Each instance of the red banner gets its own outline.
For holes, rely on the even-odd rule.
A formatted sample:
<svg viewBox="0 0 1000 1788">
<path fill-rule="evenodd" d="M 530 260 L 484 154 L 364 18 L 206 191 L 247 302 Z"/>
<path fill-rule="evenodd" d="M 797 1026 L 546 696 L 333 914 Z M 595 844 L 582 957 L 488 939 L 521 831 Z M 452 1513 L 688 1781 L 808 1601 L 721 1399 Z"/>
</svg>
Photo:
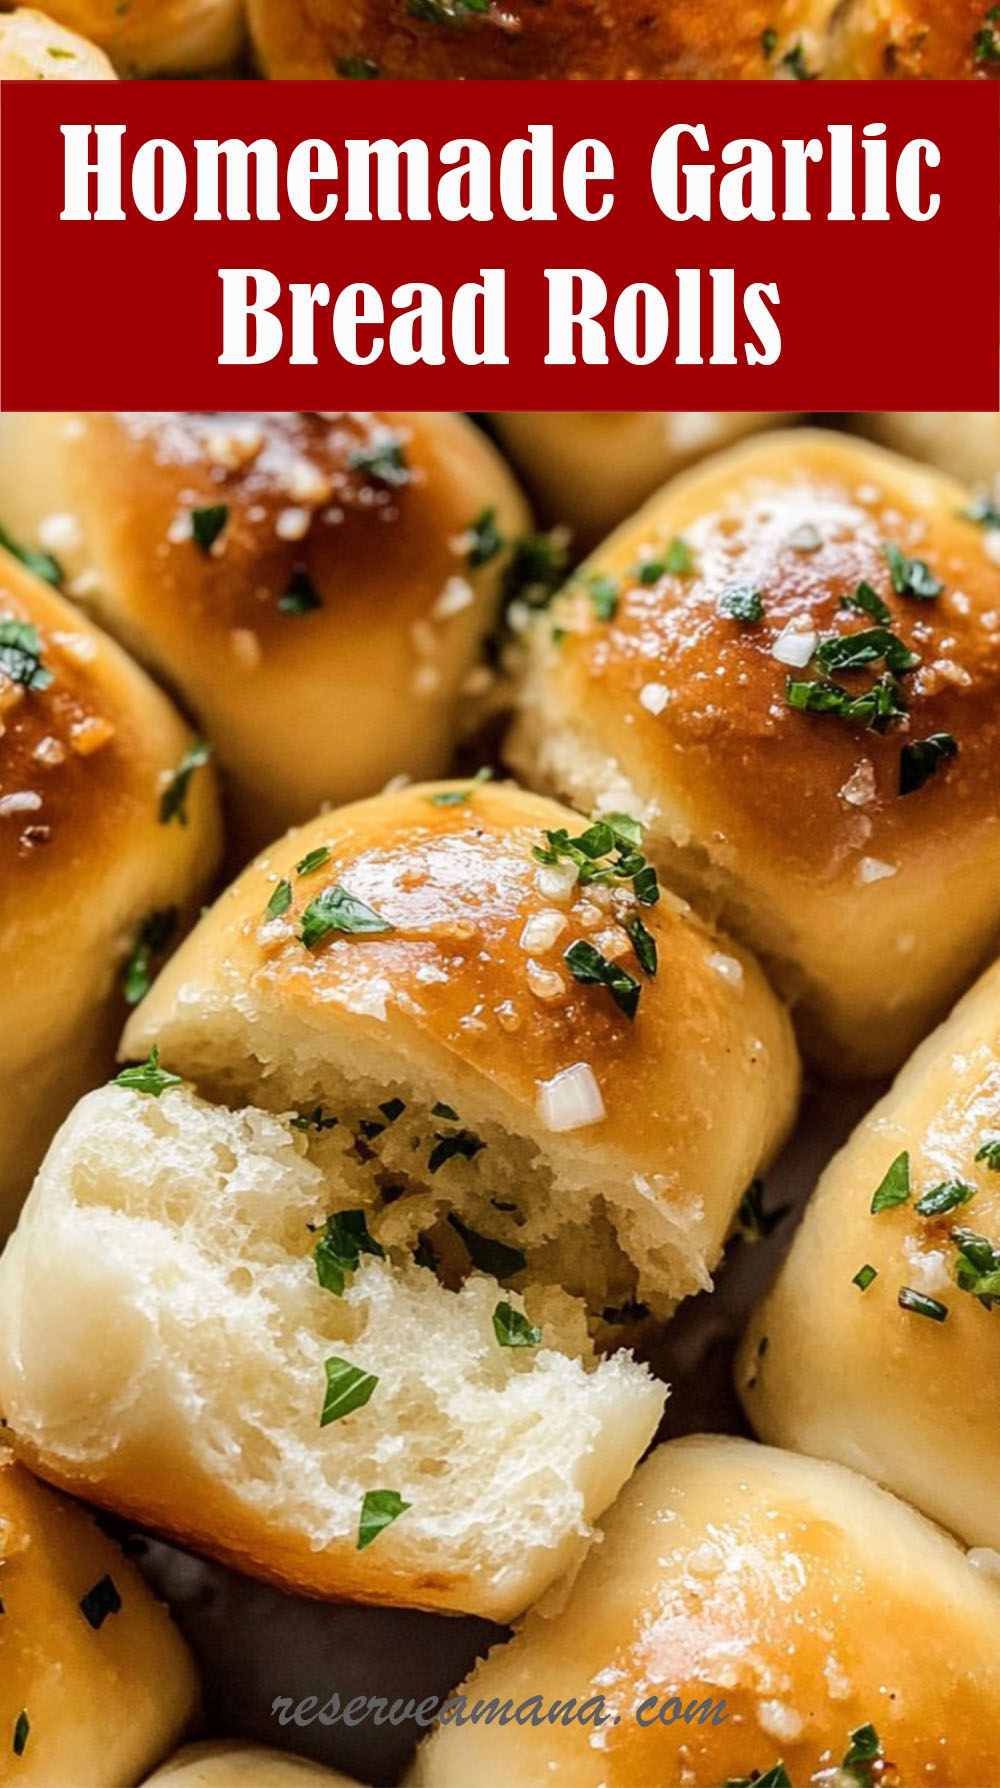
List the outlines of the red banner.
<svg viewBox="0 0 1000 1788">
<path fill-rule="evenodd" d="M 0 395 L 6 408 L 638 408 L 995 409 L 998 401 L 998 256 L 1000 87 L 993 83 L 342 83 L 4 83 L 0 103 L 0 240 L 4 270 L 0 335 Z"/>
</svg>

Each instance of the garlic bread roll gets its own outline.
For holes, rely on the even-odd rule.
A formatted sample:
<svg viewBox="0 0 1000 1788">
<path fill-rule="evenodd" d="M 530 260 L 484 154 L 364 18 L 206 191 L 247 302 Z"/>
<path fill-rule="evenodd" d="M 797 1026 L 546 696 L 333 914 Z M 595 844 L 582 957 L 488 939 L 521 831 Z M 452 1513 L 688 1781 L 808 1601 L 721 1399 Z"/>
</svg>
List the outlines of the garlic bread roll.
<svg viewBox="0 0 1000 1788">
<path fill-rule="evenodd" d="M 447 1213 L 526 1258 L 529 1277 L 553 1280 L 584 1301 L 596 1322 L 609 1306 L 668 1314 L 678 1299 L 708 1285 L 743 1190 L 783 1140 L 797 1106 L 798 1068 L 790 1025 L 752 959 L 694 919 L 682 903 L 659 890 L 628 818 L 594 832 L 579 815 L 514 787 L 463 783 L 416 786 L 320 817 L 267 850 L 208 912 L 130 1023 L 123 1048 L 134 1059 L 158 1046 L 163 1062 L 213 1098 L 309 1111 L 320 1105 L 361 1135 L 388 1097 L 404 1106 L 372 1146 L 380 1161 L 367 1202 L 409 1246 L 434 1229 L 450 1250 Z"/>
<path fill-rule="evenodd" d="M 185 1747 L 168 1760 L 148 1781 L 147 1788 L 153 1788 L 153 1784 L 170 1784 L 170 1788 L 322 1788 L 357 1788 L 348 1778 L 301 1757 L 250 1744 L 205 1743 Z"/>
<path fill-rule="evenodd" d="M 105 55 L 92 43 L 57 24 L 46 13 L 25 7 L 0 13 L 0 79 L 115 79 L 115 71 Z"/>
<path fill-rule="evenodd" d="M 960 412 L 863 413 L 854 420 L 858 429 L 888 447 L 935 465 L 945 472 L 975 487 L 978 497 L 995 498 L 1000 494 L 1000 416 L 995 412 L 964 413 Z M 1000 525 L 1000 513 L 991 513 L 981 500 L 978 505 L 983 515 L 983 525 L 995 529 Z"/>
<path fill-rule="evenodd" d="M 345 1151 L 312 1159 L 291 1117 L 208 1105 L 147 1067 L 141 1091 L 113 1085 L 82 1100 L 53 1144 L 0 1266 L 0 1398 L 18 1450 L 47 1479 L 278 1586 L 313 1596 L 463 1611 L 508 1621 L 579 1562 L 594 1526 L 655 1434 L 665 1390 L 625 1353 L 596 1361 L 582 1315 L 563 1294 L 501 1291 L 494 1254 L 476 1253 L 476 1271 L 438 1279 L 430 1252 L 395 1245 L 386 1225 L 368 1225 L 360 1179 Z M 73 1263 L 71 1275 L 52 1273 L 53 1250 Z"/>
<path fill-rule="evenodd" d="M 688 465 L 746 435 L 784 420 L 771 412 L 641 412 L 509 413 L 492 414 L 491 424 L 547 521 L 570 526 L 574 543 L 591 546 L 647 498 L 663 482 Z"/>
<path fill-rule="evenodd" d="M 997 963 L 919 1050 L 823 1175 L 774 1287 L 753 1316 L 736 1374 L 747 1415 L 764 1438 L 855 1467 L 881 1481 L 953 1530 L 970 1545 L 995 1549 L 994 1569 L 1000 1570 L 1000 1315 L 1000 967 Z"/>
<path fill-rule="evenodd" d="M 903 1504 L 852 1472 L 738 1439 L 710 1435 L 662 1445 L 642 1467 L 606 1519 L 604 1543 L 592 1550 L 560 1615 L 531 1614 L 518 1636 L 496 1647 L 458 1690 L 467 1701 L 425 1741 L 410 1779 L 413 1788 L 465 1788 L 477 1780 L 517 1788 L 674 1788 L 719 1788 L 723 1782 L 793 1785 L 895 1781 L 944 1788 L 987 1788 L 1000 1746 L 1000 1586 L 977 1570 L 953 1541 Z M 563 1718 L 550 1714 L 555 1702 L 569 1706 Z"/>
<path fill-rule="evenodd" d="M 756 0 L 736 18 L 704 0 L 652 7 L 635 0 L 616 0 L 613 6 L 555 0 L 543 7 L 526 0 L 472 6 L 465 0 L 249 0 L 248 16 L 253 47 L 261 72 L 273 78 L 474 78 L 758 78 L 821 69 L 829 21 L 835 10 L 829 0 Z"/>
<path fill-rule="evenodd" d="M 761 954 L 777 985 L 794 1006 L 805 1049 L 827 1070 L 842 1077 L 880 1074 L 896 1066 L 979 968 L 1000 931 L 1000 572 L 983 529 L 965 516 L 969 490 L 927 469 L 832 433 L 801 431 L 760 437 L 681 476 L 610 537 L 526 635 L 520 709 L 506 755 L 523 779 L 584 809 L 625 808 L 646 822 L 649 853 L 674 885 Z"/>
<path fill-rule="evenodd" d="M 107 53 L 120 73 L 127 75 L 193 75 L 225 72 L 240 53 L 244 33 L 242 0 L 47 0 L 48 11 L 55 20 L 94 43 Z"/>
<path fill-rule="evenodd" d="M 835 13 L 823 72 L 835 79 L 995 79 L 1000 72 L 1000 31 L 988 5 L 981 0 L 855 0 Z"/>
<path fill-rule="evenodd" d="M 57 1783 L 79 1788 L 128 1788 L 179 1741 L 197 1713 L 198 1691 L 193 1663 L 168 1614 L 121 1551 L 100 1530 L 90 1514 L 39 1485 L 5 1448 L 0 1451 L 0 1756 L 0 1781 L 32 1788 L 54 1788 Z"/>
<path fill-rule="evenodd" d="M 436 775 L 447 769 L 457 730 L 460 691 L 495 615 L 511 541 L 527 524 L 527 512 L 503 461 L 478 429 L 457 414 L 373 415 L 157 413 L 6 416 L 0 424 L 0 481 L 8 525 L 30 540 L 63 515 L 71 541 L 61 555 L 75 596 L 177 689 L 214 745 L 225 777 L 240 860 L 286 826 L 311 816 L 321 805 L 373 793 L 395 774 Z"/>
<path fill-rule="evenodd" d="M 0 1231 L 10 1227 L 50 1138 L 77 1096 L 109 1073 L 126 1008 L 123 991 L 138 999 L 172 938 L 179 936 L 207 885 L 218 857 L 219 825 L 213 773 L 170 703 L 123 652 L 17 559 L 0 550 L 0 1107 Z M 44 554 L 34 562 L 53 572 Z"/>
</svg>

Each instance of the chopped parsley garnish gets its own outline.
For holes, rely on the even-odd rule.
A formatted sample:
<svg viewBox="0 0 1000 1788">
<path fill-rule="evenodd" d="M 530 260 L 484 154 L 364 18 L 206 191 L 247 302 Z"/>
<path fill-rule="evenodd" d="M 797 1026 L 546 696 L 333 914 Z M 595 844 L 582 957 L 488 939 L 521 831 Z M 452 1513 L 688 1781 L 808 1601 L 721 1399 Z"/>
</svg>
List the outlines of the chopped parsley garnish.
<svg viewBox="0 0 1000 1788">
<path fill-rule="evenodd" d="M 406 1109 L 405 1102 L 398 1098 L 392 1098 L 380 1103 L 379 1109 L 389 1125 L 394 1122 Z"/>
<path fill-rule="evenodd" d="M 468 544 L 466 550 L 466 560 L 470 568 L 478 568 L 489 562 L 501 552 L 505 544 L 504 538 L 497 525 L 495 507 L 487 507 L 479 512 L 467 531 Z"/>
<path fill-rule="evenodd" d="M 564 960 L 575 980 L 583 984 L 598 984 L 607 988 L 618 1007 L 632 1021 L 636 1015 L 642 986 L 629 972 L 607 958 L 589 941 L 581 939 L 572 944 L 564 953 Z"/>
<path fill-rule="evenodd" d="M 39 692 L 48 688 L 53 680 L 53 673 L 43 664 L 41 639 L 36 625 L 11 618 L 0 619 L 0 673 L 27 690 Z"/>
<path fill-rule="evenodd" d="M 786 543 L 792 550 L 800 552 L 810 552 L 818 550 L 823 544 L 821 535 L 816 527 L 811 523 L 807 522 L 799 525 L 788 535 Z"/>
<path fill-rule="evenodd" d="M 717 613 L 722 617 L 744 623 L 752 623 L 762 620 L 764 613 L 764 605 L 760 592 L 750 586 L 733 585 L 724 590 L 718 599 L 716 606 Z"/>
<path fill-rule="evenodd" d="M 319 1132 L 336 1127 L 339 1121 L 337 1117 L 326 1113 L 323 1105 L 319 1105 L 310 1113 L 304 1113 L 293 1116 L 290 1120 L 291 1127 L 304 1132 L 313 1129 Z"/>
<path fill-rule="evenodd" d="M 852 1282 L 862 1291 L 866 1291 L 878 1275 L 877 1268 L 866 1262 L 852 1278 Z"/>
<path fill-rule="evenodd" d="M 368 1403 L 378 1382 L 377 1376 L 369 1373 L 341 1358 L 333 1356 L 325 1360 L 326 1390 L 319 1426 L 324 1427 L 344 1417 Z"/>
<path fill-rule="evenodd" d="M 752 1242 L 767 1238 L 786 1214 L 789 1207 L 785 1205 L 770 1213 L 764 1210 L 765 1185 L 760 1178 L 751 1181 L 739 1203 L 736 1214 L 736 1222 L 740 1233 L 745 1241 Z"/>
<path fill-rule="evenodd" d="M 914 1208 L 919 1215 L 926 1217 L 936 1217 L 958 1208 L 975 1196 L 976 1188 L 968 1183 L 953 1180 L 941 1183 L 932 1188 L 917 1201 Z"/>
<path fill-rule="evenodd" d="M 444 1135 L 436 1134 L 435 1143 L 428 1160 L 428 1172 L 434 1175 L 449 1161 L 455 1158 L 471 1160 L 486 1146 L 480 1137 L 467 1130 L 460 1130 L 452 1134 Z"/>
<path fill-rule="evenodd" d="M 327 1218 L 322 1236 L 313 1251 L 318 1281 L 323 1288 L 339 1296 L 343 1293 L 347 1274 L 357 1269 L 362 1252 L 384 1259 L 384 1249 L 369 1235 L 365 1214 L 361 1209 L 335 1213 Z"/>
<path fill-rule="evenodd" d="M 818 78 L 817 74 L 809 71 L 805 61 L 805 53 L 801 43 L 795 45 L 781 57 L 779 66 L 787 68 L 794 79 L 799 80 L 814 80 Z"/>
<path fill-rule="evenodd" d="M 804 712 L 827 715 L 882 733 L 896 720 L 905 715 L 907 711 L 900 686 L 891 675 L 886 674 L 867 691 L 856 696 L 842 686 L 826 678 L 820 678 L 813 681 L 793 679 L 790 675 L 786 681 L 786 700 L 791 707 Z"/>
<path fill-rule="evenodd" d="M 542 1341 L 542 1330 L 530 1324 L 525 1315 L 517 1310 L 508 1301 L 502 1301 L 497 1304 L 493 1314 L 493 1326 L 498 1344 L 503 1347 L 537 1347 Z"/>
<path fill-rule="evenodd" d="M 337 64 L 337 72 L 341 78 L 351 80 L 375 80 L 380 78 L 380 71 L 377 63 L 368 58 L 363 57 L 341 58 Z"/>
<path fill-rule="evenodd" d="M 842 1769 L 858 1784 L 858 1788 L 873 1788 L 874 1780 L 870 1765 L 884 1758 L 884 1751 L 876 1730 L 869 1722 L 850 1733 L 850 1744 L 843 1761 Z"/>
<path fill-rule="evenodd" d="M 191 512 L 191 534 L 195 544 L 207 555 L 225 527 L 228 519 L 228 505 L 218 504 L 202 507 L 196 507 Z"/>
<path fill-rule="evenodd" d="M 975 1162 L 984 1162 L 991 1171 L 1000 1172 L 1000 1135 L 987 1135 L 975 1155 Z"/>
<path fill-rule="evenodd" d="M 952 735 L 943 732 L 930 735 L 925 739 L 908 742 L 900 748 L 899 795 L 907 795 L 920 789 L 938 770 L 943 762 L 957 755 L 959 748 L 957 742 Z"/>
<path fill-rule="evenodd" d="M 983 492 L 975 496 L 968 506 L 958 512 L 961 518 L 990 529 L 1000 529 L 1000 503 Z M 995 8 L 996 15 L 1000 19 L 1000 8 Z"/>
<path fill-rule="evenodd" d="M 636 897 L 642 904 L 653 905 L 659 898 L 659 887 L 655 869 L 641 853 L 642 828 L 636 820 L 624 813 L 610 813 L 595 821 L 580 834 L 571 837 L 564 827 L 545 831 L 546 846 L 533 846 L 534 859 L 545 866 L 553 866 L 562 861 L 570 861 L 576 866 L 580 884 L 613 885 L 624 880 L 631 880 Z"/>
<path fill-rule="evenodd" d="M 106 1619 L 120 1611 L 122 1606 L 122 1599 L 111 1575 L 104 1575 L 81 1599 L 79 1605 L 83 1616 L 94 1630 L 99 1630 Z"/>
<path fill-rule="evenodd" d="M 952 1238 L 958 1249 L 955 1277 L 959 1288 L 978 1298 L 985 1309 L 991 1309 L 1000 1304 L 1000 1249 L 983 1236 L 963 1228 L 954 1228 Z"/>
<path fill-rule="evenodd" d="M 778 1762 L 763 1774 L 737 1779 L 729 1778 L 724 1788 L 794 1788 L 782 1762 Z"/>
<path fill-rule="evenodd" d="M 283 878 L 276 884 L 265 909 L 265 918 L 269 920 L 281 917 L 288 909 L 292 900 L 292 890 L 291 883 L 287 878 Z"/>
<path fill-rule="evenodd" d="M 870 1207 L 871 1213 L 876 1214 L 908 1202 L 911 1195 L 910 1159 L 908 1151 L 903 1151 L 893 1161 L 873 1196 Z"/>
<path fill-rule="evenodd" d="M 526 1259 L 522 1252 L 493 1238 L 487 1237 L 467 1227 L 455 1213 L 449 1213 L 448 1220 L 463 1241 L 473 1267 L 499 1280 L 512 1277 L 525 1269 Z"/>
<path fill-rule="evenodd" d="M 0 545 L 28 569 L 44 581 L 58 588 L 64 581 L 64 570 L 58 560 L 47 552 L 22 546 L 12 538 L 5 528 L 0 525 Z"/>
<path fill-rule="evenodd" d="M 891 619 L 891 611 L 889 607 L 867 581 L 860 581 L 853 593 L 844 594 L 841 600 L 841 606 L 866 614 L 882 625 L 887 625 Z"/>
<path fill-rule="evenodd" d="M 947 1319 L 949 1307 L 937 1300 L 909 1287 L 902 1287 L 899 1292 L 897 1301 L 900 1308 L 941 1324 Z"/>
<path fill-rule="evenodd" d="M 160 1067 L 158 1045 L 153 1045 L 145 1062 L 124 1068 L 115 1078 L 115 1085 L 158 1099 L 164 1091 L 183 1084 L 182 1078 Z"/>
<path fill-rule="evenodd" d="M 619 591 L 616 579 L 609 575 L 597 575 L 586 579 L 586 590 L 598 620 L 606 622 L 613 620 L 616 616 L 619 604 Z"/>
<path fill-rule="evenodd" d="M 663 557 L 663 570 L 670 575 L 684 576 L 693 574 L 696 569 L 696 563 L 692 549 L 682 537 L 674 536 L 668 545 Z M 644 577 L 642 581 L 650 581 Z"/>
<path fill-rule="evenodd" d="M 493 773 L 491 767 L 485 766 L 479 769 L 470 784 L 462 788 L 443 791 L 428 797 L 430 804 L 441 807 L 449 807 L 463 805 L 469 800 L 476 787 L 481 786 L 492 779 Z"/>
<path fill-rule="evenodd" d="M 765 59 L 770 59 L 777 45 L 778 37 L 777 31 L 772 27 L 766 27 L 761 34 L 760 41 L 761 52 Z"/>
<path fill-rule="evenodd" d="M 431 1115 L 443 1119 L 456 1122 L 459 1121 L 457 1111 L 449 1105 L 443 1102 L 439 1101 L 431 1108 Z"/>
<path fill-rule="evenodd" d="M 945 585 L 930 570 L 926 562 L 919 559 L 906 557 L 894 543 L 883 543 L 882 550 L 888 564 L 894 590 L 899 594 L 925 600 L 932 600 L 943 592 Z"/>
<path fill-rule="evenodd" d="M 863 668 L 878 661 L 883 661 L 888 671 L 896 675 L 903 675 L 918 668 L 921 662 L 920 655 L 912 650 L 891 630 L 883 626 L 877 626 L 846 635 L 829 637 L 821 642 L 814 655 L 817 663 L 824 671 L 850 671 Z"/>
<path fill-rule="evenodd" d="M 412 1505 L 403 1499 L 396 1490 L 382 1489 L 366 1492 L 363 1499 L 358 1532 L 357 1551 L 364 1550 L 390 1525 Z"/>
<path fill-rule="evenodd" d="M 297 875 L 302 876 L 309 874 L 326 865 L 330 858 L 330 849 L 325 846 L 319 846 L 310 851 L 300 860 L 295 865 Z"/>
<path fill-rule="evenodd" d="M 153 911 L 142 924 L 123 970 L 123 995 L 127 1004 L 136 1005 L 144 998 L 150 987 L 156 961 L 164 954 L 176 929 L 179 914 L 176 906 Z"/>
<path fill-rule="evenodd" d="M 322 602 L 305 568 L 301 565 L 294 567 L 285 591 L 278 597 L 277 606 L 280 613 L 296 616 L 302 616 L 322 608 Z"/>
<path fill-rule="evenodd" d="M 314 949 L 333 934 L 359 935 L 387 934 L 394 930 L 392 924 L 337 883 L 326 889 L 310 902 L 303 913 L 299 937 L 308 949 Z"/>
<path fill-rule="evenodd" d="M 978 65 L 1000 61 L 1000 31 L 997 26 L 1000 21 L 1000 6 L 994 5 L 985 12 L 983 24 L 973 35 L 973 62 Z"/>
<path fill-rule="evenodd" d="M 658 966 L 658 953 L 655 939 L 638 914 L 632 914 L 624 919 L 624 926 L 640 966 L 649 978 L 655 977 Z"/>
<path fill-rule="evenodd" d="M 410 17 L 427 22 L 448 25 L 457 23 L 469 15 L 484 15 L 489 13 L 491 0 L 409 0 L 408 9 Z"/>
<path fill-rule="evenodd" d="M 348 466 L 350 470 L 366 473 L 378 482 L 390 486 L 399 487 L 408 483 L 412 475 L 404 454 L 402 441 L 398 436 L 387 434 L 367 445 L 355 448 L 349 455 Z"/>
<path fill-rule="evenodd" d="M 14 1729 L 12 1747 L 14 1755 L 19 1757 L 23 1755 L 27 1744 L 30 1731 L 30 1723 L 26 1710 L 22 1709 L 17 1718 Z"/>
<path fill-rule="evenodd" d="M 514 542 L 512 556 L 504 572 L 502 588 L 504 608 L 519 600 L 532 608 L 545 608 L 564 579 L 568 564 L 568 550 L 566 542 L 558 529 L 548 533 L 523 536 Z"/>
<path fill-rule="evenodd" d="M 192 776 L 196 770 L 208 763 L 213 751 L 212 745 L 204 740 L 196 740 L 185 752 L 162 793 L 159 811 L 160 823 L 167 824 L 176 818 L 183 827 L 187 824 L 186 802 Z"/>
</svg>

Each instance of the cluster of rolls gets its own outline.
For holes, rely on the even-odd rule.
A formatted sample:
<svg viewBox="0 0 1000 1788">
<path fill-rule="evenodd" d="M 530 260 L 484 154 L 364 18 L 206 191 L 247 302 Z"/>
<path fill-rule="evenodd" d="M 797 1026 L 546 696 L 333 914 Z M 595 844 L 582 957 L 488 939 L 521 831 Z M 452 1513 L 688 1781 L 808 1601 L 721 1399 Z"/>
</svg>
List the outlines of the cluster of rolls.
<svg viewBox="0 0 1000 1788">
<path fill-rule="evenodd" d="M 0 17 L 0 73 L 15 78 L 104 78 L 113 74 L 215 75 L 247 66 L 267 77 L 288 79 L 471 78 L 959 79 L 995 77 L 1000 69 L 1000 33 L 992 9 L 979 0 L 756 0 L 735 16 L 710 0 L 548 0 L 330 0 L 186 0 L 47 0 L 47 16 L 19 7 Z"/>
<path fill-rule="evenodd" d="M 0 1262 L 0 1642 L 9 1652 L 0 1780 L 129 1788 L 197 1721 L 194 1669 L 163 1608 L 69 1495 L 301 1595 L 479 1615 L 516 1626 L 458 1692 L 493 1715 L 442 1720 L 413 1765 L 419 1788 L 684 1785 L 991 1788 L 1000 1747 L 1000 1393 L 1000 967 L 986 967 L 1000 943 L 1000 525 L 985 418 L 973 485 L 947 476 L 955 419 L 879 417 L 863 425 L 921 460 L 839 433 L 720 417 L 498 418 L 496 430 L 554 523 L 576 513 L 614 530 L 576 565 L 568 528 L 537 535 L 514 474 L 485 434 L 457 415 L 11 415 L 0 420 L 0 1188 L 9 1240 Z M 658 1444 L 673 1311 L 704 1292 L 798 1113 L 802 1057 L 813 1077 L 897 1080 L 827 1170 L 738 1355 L 737 1388 L 759 1439 L 706 1434 Z M 182 1788 L 335 1780 L 311 1763 L 195 1745 L 152 1778 Z M 490 777 L 475 757 L 500 738 Z"/>
</svg>

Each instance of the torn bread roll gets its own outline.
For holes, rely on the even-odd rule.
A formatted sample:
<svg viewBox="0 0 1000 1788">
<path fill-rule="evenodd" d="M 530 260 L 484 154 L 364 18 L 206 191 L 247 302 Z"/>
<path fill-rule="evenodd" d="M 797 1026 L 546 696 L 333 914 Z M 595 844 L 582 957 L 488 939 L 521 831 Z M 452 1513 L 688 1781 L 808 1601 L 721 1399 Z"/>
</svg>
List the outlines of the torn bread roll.
<svg viewBox="0 0 1000 1788">
<path fill-rule="evenodd" d="M 517 1637 L 496 1647 L 456 1692 L 466 1699 L 424 1743 L 409 1781 L 412 1788 L 464 1788 L 476 1781 L 532 1788 L 543 1782 L 582 1788 L 714 1788 L 760 1781 L 760 1788 L 885 1781 L 957 1788 L 992 1782 L 1000 1743 L 1000 1588 L 935 1526 L 863 1478 L 834 1466 L 725 1436 L 687 1438 L 658 1448 L 621 1495 L 559 1616 L 532 1613 Z"/>
<path fill-rule="evenodd" d="M 574 545 L 592 547 L 666 480 L 690 464 L 744 436 L 783 420 L 770 412 L 685 412 L 495 413 L 489 421 L 547 522 L 569 527 Z"/>
<path fill-rule="evenodd" d="M 596 551 L 545 614 L 526 629 L 519 711 L 507 757 L 523 779 L 588 811 L 624 807 L 646 822 L 647 849 L 671 883 L 759 952 L 794 1010 L 807 1052 L 841 1078 L 893 1069 L 973 976 L 1000 933 L 1000 571 L 965 488 L 928 469 L 830 432 L 802 431 L 763 436 L 678 477 Z"/>
<path fill-rule="evenodd" d="M 76 80 L 115 79 L 115 70 L 102 51 L 84 38 L 56 23 L 48 14 L 26 7 L 19 7 L 9 12 L 0 12 L 0 79 L 32 80 L 43 79 Z"/>
<path fill-rule="evenodd" d="M 1000 498 L 1000 415 L 996 412 L 889 412 L 861 414 L 851 419 L 857 428 L 887 447 L 937 466 L 940 470 L 975 487 L 986 529 L 1000 530 L 1000 509 L 988 507 Z M 993 545 L 1000 558 L 1000 535 Z M 1000 70 L 1000 40 L 998 36 L 998 66 Z"/>
<path fill-rule="evenodd" d="M 449 414 L 205 413 L 7 415 L 0 422 L 0 471 L 6 523 L 32 542 L 62 517 L 66 540 L 60 554 L 70 592 L 177 690 L 217 750 L 241 861 L 284 827 L 310 817 L 321 805 L 367 795 L 396 775 L 435 775 L 447 769 L 457 733 L 463 687 L 494 621 L 513 540 L 527 525 L 527 512 L 507 468 L 486 438 L 465 417 Z"/>
<path fill-rule="evenodd" d="M 47 10 L 52 18 L 100 47 L 122 75 L 200 75 L 225 72 L 237 60 L 244 38 L 244 0 L 46 0 Z"/>
<path fill-rule="evenodd" d="M 0 550 L 0 1104 L 0 1231 L 10 1228 L 48 1142 L 75 1099 L 110 1073 L 128 998 L 140 998 L 166 950 L 192 916 L 214 870 L 219 848 L 219 820 L 212 767 L 167 699 L 115 644 L 55 593 L 37 572 L 55 573 L 49 553 L 28 554 L 34 570 Z"/>
<path fill-rule="evenodd" d="M 0 1708 L 1 1780 L 36 1788 L 72 1783 L 72 1788 L 129 1788 L 182 1738 L 197 1712 L 198 1690 L 193 1663 L 168 1614 L 118 1547 L 101 1532 L 92 1516 L 35 1481 L 6 1449 L 0 1449 Z"/>
<path fill-rule="evenodd" d="M 824 1173 L 775 1285 L 753 1316 L 738 1363 L 737 1382 L 747 1414 L 763 1438 L 863 1470 L 946 1525 L 972 1546 L 992 1549 L 992 1569 L 1000 1573 L 1000 1314 L 1000 969 L 997 963 L 920 1049 Z"/>
<path fill-rule="evenodd" d="M 242 1743 L 205 1743 L 188 1746 L 177 1753 L 149 1778 L 147 1787 L 169 1784 L 169 1788 L 324 1788 L 358 1788 L 357 1784 L 340 1774 L 303 1758 L 264 1747 Z"/>
</svg>

